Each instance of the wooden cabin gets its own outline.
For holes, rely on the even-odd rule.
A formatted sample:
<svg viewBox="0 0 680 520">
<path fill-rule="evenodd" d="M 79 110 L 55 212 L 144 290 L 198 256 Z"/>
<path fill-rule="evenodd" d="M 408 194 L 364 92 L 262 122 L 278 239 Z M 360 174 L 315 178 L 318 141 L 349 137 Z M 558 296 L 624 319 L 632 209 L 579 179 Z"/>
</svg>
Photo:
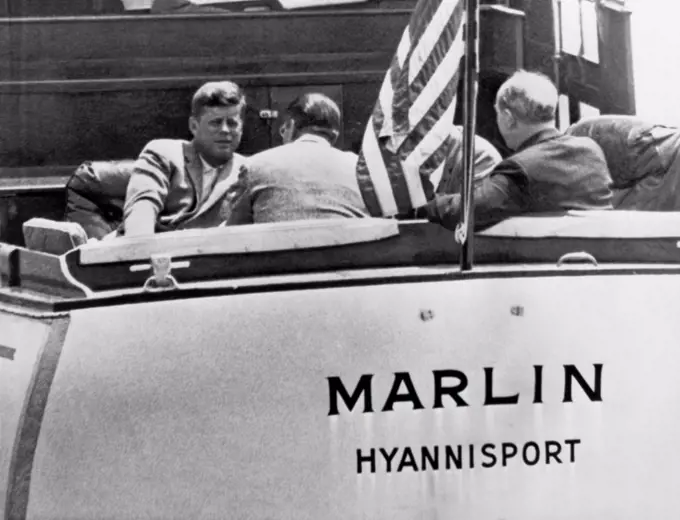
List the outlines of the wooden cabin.
<svg viewBox="0 0 680 520">
<path fill-rule="evenodd" d="M 279 144 L 277 114 L 301 91 L 320 91 L 334 98 L 343 110 L 344 124 L 339 146 L 357 151 L 383 78 L 416 0 L 366 0 L 341 5 L 284 10 L 280 0 L 241 0 L 217 4 L 231 10 L 220 13 L 156 15 L 144 10 L 126 10 L 122 0 L 4 0 L 0 8 L 0 241 L 22 245 L 21 224 L 31 217 L 62 218 L 65 184 L 76 167 L 84 161 L 135 158 L 147 141 L 160 137 L 188 138 L 189 101 L 194 90 L 207 80 L 230 79 L 245 87 L 249 102 L 241 151 L 247 155 Z M 505 150 L 496 128 L 492 99 L 504 78 L 519 68 L 541 70 L 554 78 L 563 94 L 562 118 L 567 122 L 579 119 L 582 109 L 604 113 L 634 113 L 629 12 L 618 2 L 596 2 L 589 0 L 509 0 L 483 2 L 481 14 L 480 84 L 477 132 Z M 579 38 L 566 40 L 562 27 L 573 27 L 575 11 Z M 554 22 L 562 10 L 562 25 Z"/>
</svg>

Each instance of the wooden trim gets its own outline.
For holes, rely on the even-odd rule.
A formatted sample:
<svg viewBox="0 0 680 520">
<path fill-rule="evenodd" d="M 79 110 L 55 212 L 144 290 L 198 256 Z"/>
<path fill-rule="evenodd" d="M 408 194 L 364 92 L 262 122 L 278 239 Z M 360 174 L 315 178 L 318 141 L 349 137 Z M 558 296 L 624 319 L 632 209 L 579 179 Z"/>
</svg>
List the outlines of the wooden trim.
<svg viewBox="0 0 680 520">
<path fill-rule="evenodd" d="M 81 80 L 31 81 L 6 83 L 0 83 L 0 93 L 9 94 L 44 93 L 56 92 L 65 93 L 95 92 L 180 89 L 196 87 L 204 82 L 225 79 L 223 75 L 206 75 L 186 77 L 144 78 L 95 79 Z M 384 79 L 385 70 L 374 71 L 361 71 L 306 73 L 282 73 L 257 75 L 253 74 L 241 75 L 230 75 L 229 79 L 243 87 L 312 84 L 365 83 Z"/>
<path fill-rule="evenodd" d="M 54 166 L 24 167 L 12 168 L 0 168 L 0 196 L 16 194 L 35 193 L 63 191 L 68 181 L 77 167 L 69 165 L 64 166 L 56 165 Z"/>
<path fill-rule="evenodd" d="M 82 265 L 103 264 L 137 261 L 148 262 L 152 255 L 163 254 L 174 258 L 201 255 L 219 255 L 297 250 L 339 246 L 376 241 L 399 235 L 398 221 L 392 219 L 362 218 L 349 219 L 312 220 L 274 223 L 169 232 L 149 237 L 122 237 L 98 242 L 80 247 L 80 261 Z"/>
<path fill-rule="evenodd" d="M 188 20 L 198 20 L 208 18 L 212 20 L 225 19 L 273 18 L 294 17 L 303 17 L 307 18 L 320 17 L 326 18 L 332 16 L 363 16 L 380 15 L 399 16 L 410 15 L 413 10 L 406 8 L 393 9 L 389 8 L 369 8 L 312 10 L 288 10 L 272 12 L 244 12 L 206 13 L 158 14 L 147 14 L 139 15 L 135 14 L 87 16 L 32 17 L 23 17 L 0 18 L 0 24 L 16 25 L 21 24 L 45 24 L 80 23 L 84 22 L 113 23 L 121 21 L 147 23 L 151 21 L 171 20 L 175 21 Z"/>
</svg>

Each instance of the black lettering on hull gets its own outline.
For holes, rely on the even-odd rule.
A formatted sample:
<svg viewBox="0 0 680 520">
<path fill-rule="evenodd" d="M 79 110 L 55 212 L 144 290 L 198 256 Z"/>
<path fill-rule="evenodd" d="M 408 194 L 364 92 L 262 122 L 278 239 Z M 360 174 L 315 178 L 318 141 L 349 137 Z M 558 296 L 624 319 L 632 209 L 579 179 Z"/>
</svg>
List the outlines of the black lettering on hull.
<svg viewBox="0 0 680 520">
<path fill-rule="evenodd" d="M 519 443 L 511 442 L 457 445 L 382 448 L 366 450 L 357 449 L 357 473 L 392 473 L 463 470 L 474 470 L 478 458 L 480 468 L 530 466 L 564 464 L 576 464 L 576 446 L 582 443 L 580 439 L 567 439 L 562 441 L 550 440 Z M 420 457 L 415 456 L 420 452 Z"/>
</svg>

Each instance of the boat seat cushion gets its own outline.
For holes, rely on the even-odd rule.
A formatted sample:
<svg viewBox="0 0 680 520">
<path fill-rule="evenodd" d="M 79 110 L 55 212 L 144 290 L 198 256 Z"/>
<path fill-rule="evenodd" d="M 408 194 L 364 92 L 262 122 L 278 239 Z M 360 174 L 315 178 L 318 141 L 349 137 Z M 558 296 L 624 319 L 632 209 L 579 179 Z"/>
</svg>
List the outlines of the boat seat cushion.
<svg viewBox="0 0 680 520">
<path fill-rule="evenodd" d="M 572 210 L 560 215 L 540 214 L 518 216 L 507 219 L 479 233 L 479 236 L 511 238 L 544 238 L 629 239 L 680 238 L 680 212 L 639 211 L 635 210 L 600 211 L 596 210 L 586 211 Z"/>
<path fill-rule="evenodd" d="M 65 222 L 55 221 L 43 218 L 32 218 L 23 224 L 23 232 L 26 248 L 36 251 L 58 255 L 64 254 L 69 251 L 86 243 L 88 238 L 84 230 L 81 225 L 74 222 Z"/>
<path fill-rule="evenodd" d="M 135 163 L 133 159 L 112 161 L 86 161 L 78 167 L 69 181 L 66 188 L 66 205 L 65 220 L 69 222 L 75 222 L 81 225 L 88 237 L 100 239 L 112 232 L 121 224 L 123 216 L 123 209 L 127 188 Z"/>
</svg>

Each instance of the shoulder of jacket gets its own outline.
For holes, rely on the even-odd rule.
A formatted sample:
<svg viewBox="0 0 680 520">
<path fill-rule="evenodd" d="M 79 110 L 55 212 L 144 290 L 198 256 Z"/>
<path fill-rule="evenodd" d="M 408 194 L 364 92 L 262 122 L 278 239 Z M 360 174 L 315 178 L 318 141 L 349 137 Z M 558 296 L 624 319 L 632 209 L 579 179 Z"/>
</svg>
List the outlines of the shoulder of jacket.
<svg viewBox="0 0 680 520">
<path fill-rule="evenodd" d="M 187 141 L 179 139 L 170 139 L 163 138 L 151 140 L 147 143 L 143 151 L 151 151 L 163 154 L 170 154 L 177 153 L 178 149 L 183 151 L 184 146 L 191 143 Z"/>
</svg>

